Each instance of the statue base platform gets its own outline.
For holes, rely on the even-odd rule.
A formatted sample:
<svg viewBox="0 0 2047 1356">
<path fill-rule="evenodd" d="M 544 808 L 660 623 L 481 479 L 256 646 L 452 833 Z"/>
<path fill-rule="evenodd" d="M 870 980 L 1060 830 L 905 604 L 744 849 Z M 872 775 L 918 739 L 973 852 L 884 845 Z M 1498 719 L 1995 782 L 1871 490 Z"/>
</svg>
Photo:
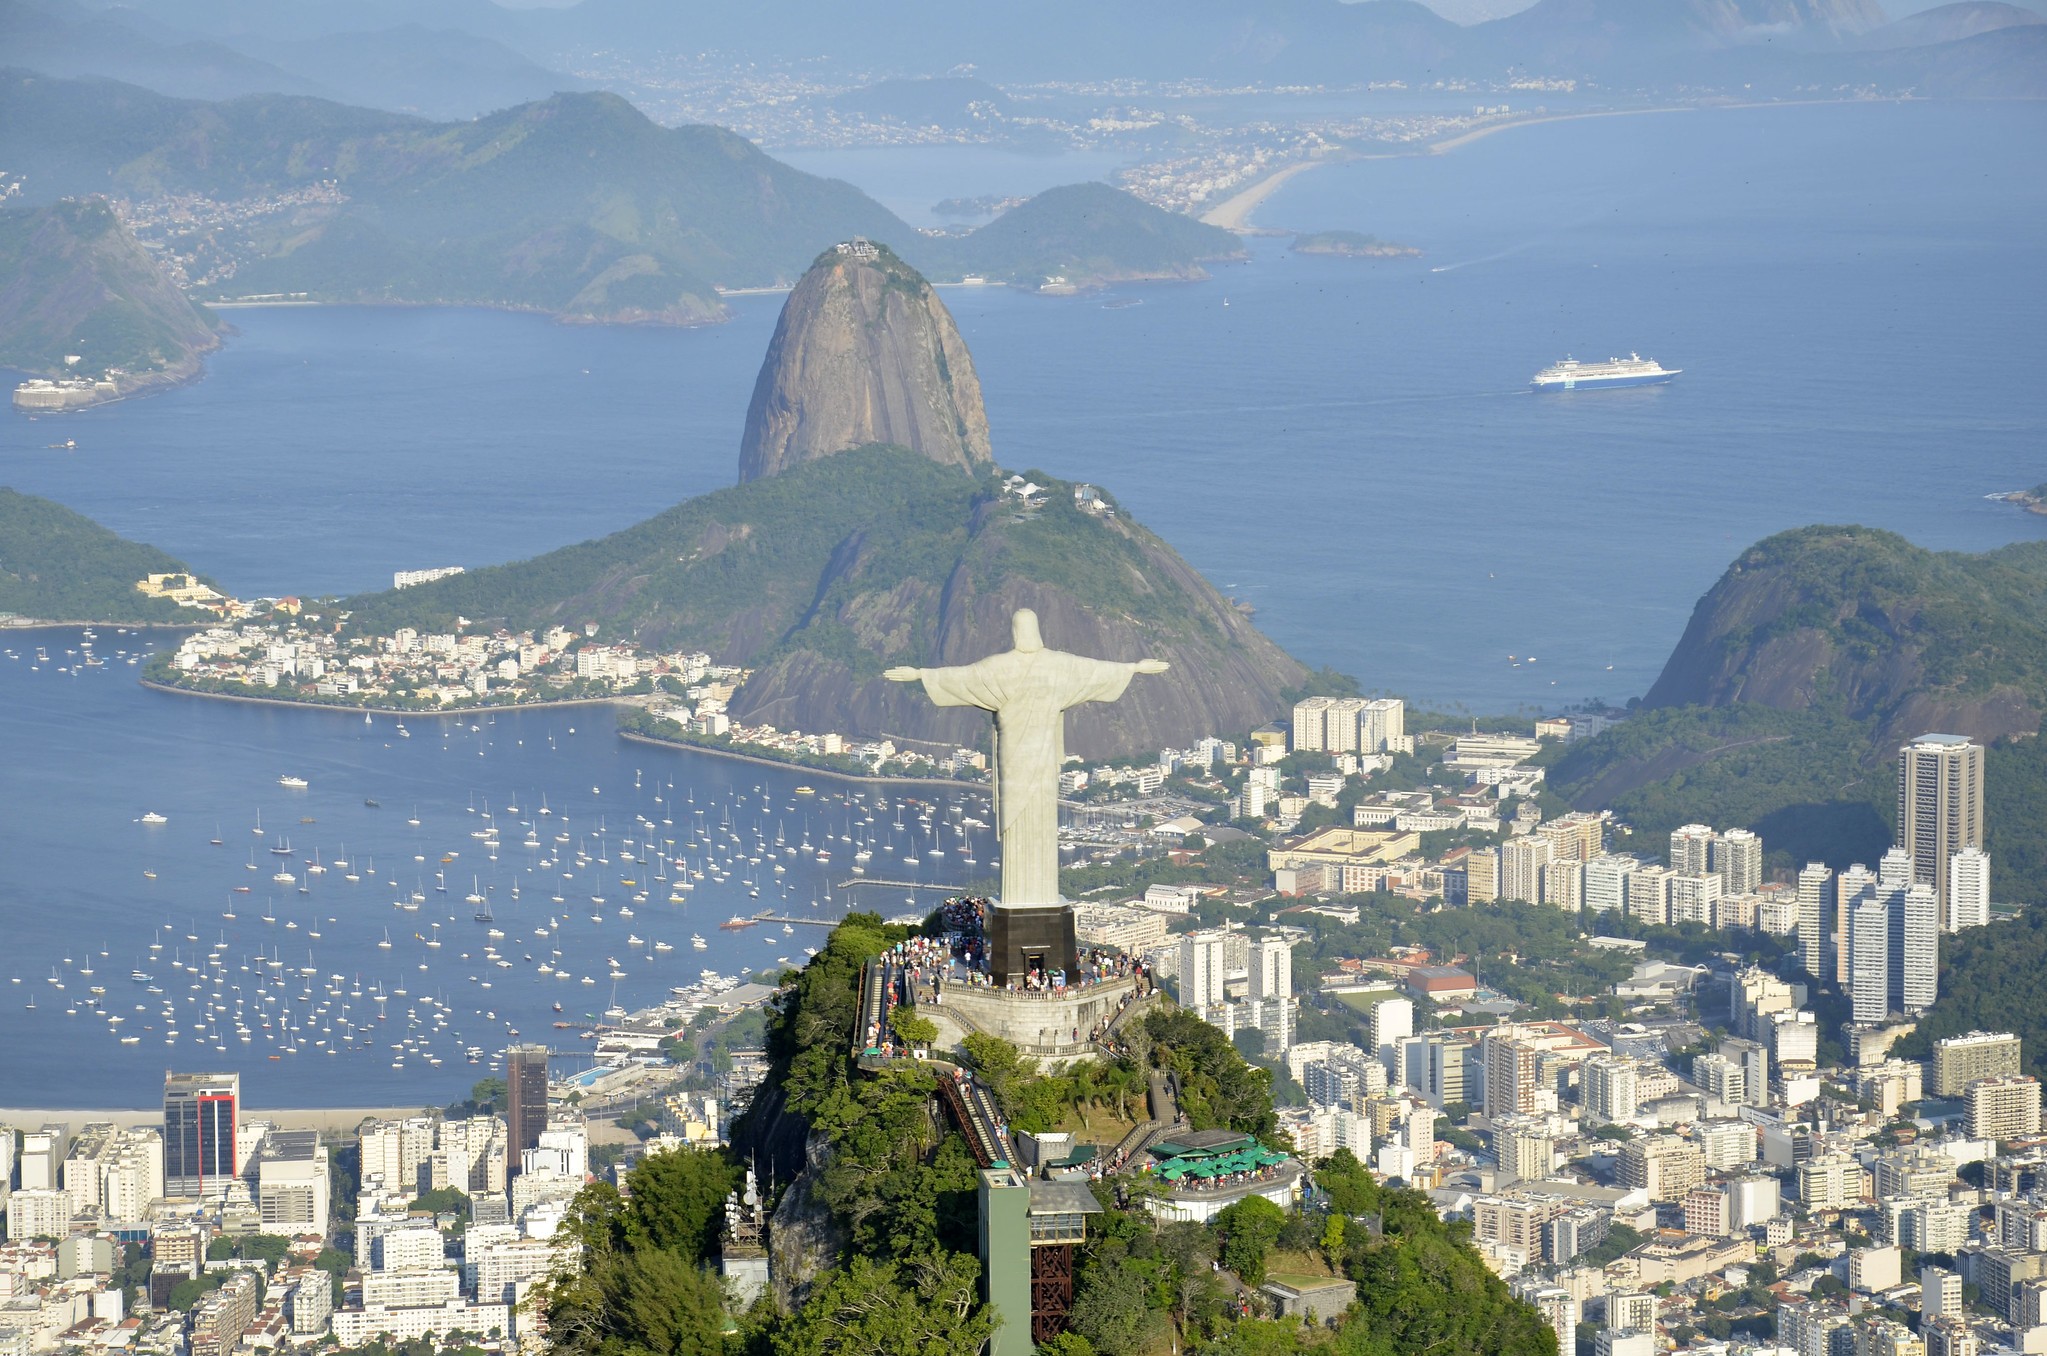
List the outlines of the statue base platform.
<svg viewBox="0 0 2047 1356">
<path fill-rule="evenodd" d="M 1128 1004 L 1142 1012 L 1144 1000 L 1136 998 L 1137 979 L 1121 978 L 1056 994 L 1037 991 L 1018 993 L 947 979 L 942 984 L 938 1005 L 918 1007 L 919 1014 L 931 1018 L 940 1028 L 939 1048 L 955 1047 L 967 1034 L 977 1031 L 1003 1038 L 1046 1066 L 1057 1067 L 1071 1061 L 1090 1059 L 1101 1053 L 1098 1032 Z"/>
<path fill-rule="evenodd" d="M 1076 926 L 1072 907 L 1066 904 L 1006 906 L 994 903 L 986 909 L 983 923 L 988 945 L 988 970 L 997 987 L 1024 982 L 1033 972 L 1045 977 L 1058 970 L 1075 977 L 1078 969 Z"/>
</svg>

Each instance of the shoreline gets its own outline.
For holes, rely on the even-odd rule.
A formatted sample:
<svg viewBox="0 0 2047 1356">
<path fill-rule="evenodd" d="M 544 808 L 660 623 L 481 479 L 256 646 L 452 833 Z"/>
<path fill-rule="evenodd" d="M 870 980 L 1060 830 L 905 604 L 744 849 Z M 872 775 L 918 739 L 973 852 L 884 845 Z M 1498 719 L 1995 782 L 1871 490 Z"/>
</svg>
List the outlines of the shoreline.
<svg viewBox="0 0 2047 1356">
<path fill-rule="evenodd" d="M 638 703 L 629 698 L 613 697 L 579 698 L 496 705 L 417 710 L 309 702 L 295 699 L 211 692 L 185 688 L 142 677 L 137 683 L 144 688 L 179 696 L 347 715 L 361 714 L 442 719 L 505 712 L 599 706 L 639 710 Z M 663 739 L 622 729 L 613 730 L 619 738 L 656 747 L 728 758 L 799 773 L 812 773 L 854 783 L 948 788 L 986 788 L 988 783 L 944 778 L 903 777 L 853 774 L 736 750 Z"/>
<path fill-rule="evenodd" d="M 1526 127 L 1585 120 L 1667 114 L 1872 103 L 1912 102 L 1906 95 L 1886 98 L 1775 100 L 1678 105 L 1542 114 L 1488 124 L 1407 150 L 1381 151 L 1348 150 L 1294 162 L 1279 168 L 1199 215 L 1201 222 L 1241 233 L 1261 233 L 1251 222 L 1252 214 L 1294 176 L 1323 165 L 1371 160 L 1404 159 L 1446 154 L 1494 135 Z"/>
<path fill-rule="evenodd" d="M 989 783 L 943 778 L 927 778 L 853 774 L 731 749 L 664 739 L 622 729 L 615 732 L 620 738 L 631 742 L 680 751 L 698 752 L 785 770 L 861 784 L 919 786 L 948 789 L 971 788 L 987 790 Z"/>
<path fill-rule="evenodd" d="M 527 702 L 455 707 L 414 709 L 328 703 L 191 689 L 145 677 L 136 681 L 145 688 L 181 696 L 345 714 L 384 715 L 401 718 L 412 716 L 435 719 L 502 712 L 603 705 L 613 707 L 634 705 L 630 700 L 618 697 L 566 698 Z"/>
</svg>

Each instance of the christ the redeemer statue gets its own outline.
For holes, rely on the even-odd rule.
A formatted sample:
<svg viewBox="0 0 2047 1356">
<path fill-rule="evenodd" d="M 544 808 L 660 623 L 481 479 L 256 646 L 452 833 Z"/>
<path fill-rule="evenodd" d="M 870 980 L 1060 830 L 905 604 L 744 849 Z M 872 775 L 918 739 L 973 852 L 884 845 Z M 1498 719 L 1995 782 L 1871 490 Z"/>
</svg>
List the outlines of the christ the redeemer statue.
<svg viewBox="0 0 2047 1356">
<path fill-rule="evenodd" d="M 1064 757 L 1064 713 L 1082 702 L 1110 702 L 1122 697 L 1133 675 L 1165 672 L 1169 665 L 1155 658 L 1133 662 L 1102 661 L 1044 647 L 1035 612 L 1025 609 L 1013 615 L 1013 648 L 968 665 L 936 668 L 897 667 L 884 676 L 898 682 L 920 681 L 927 696 L 939 706 L 975 706 L 994 715 L 996 817 L 1001 853 L 1000 911 L 1062 909 L 1058 886 L 1058 780 Z M 998 974 L 1025 964 L 1006 955 L 1002 938 L 990 938 L 996 944 L 991 958 Z M 1045 957 L 1052 964 L 1071 963 L 1071 940 L 1052 950 L 1065 953 L 1064 961 Z"/>
</svg>

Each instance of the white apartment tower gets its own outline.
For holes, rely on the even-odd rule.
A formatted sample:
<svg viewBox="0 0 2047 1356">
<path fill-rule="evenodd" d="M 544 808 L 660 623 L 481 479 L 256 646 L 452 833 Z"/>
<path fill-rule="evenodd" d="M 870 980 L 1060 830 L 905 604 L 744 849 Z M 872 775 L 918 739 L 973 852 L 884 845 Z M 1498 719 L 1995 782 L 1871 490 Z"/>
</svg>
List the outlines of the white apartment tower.
<svg viewBox="0 0 2047 1356">
<path fill-rule="evenodd" d="M 1635 857 L 1623 855 L 1601 855 L 1593 858 L 1584 864 L 1583 887 L 1583 904 L 1585 913 L 1602 914 L 1619 911 L 1624 907 L 1629 878 L 1641 864 Z"/>
<path fill-rule="evenodd" d="M 1811 862 L 1801 870 L 1797 879 L 1797 917 L 1796 934 L 1803 970 L 1816 981 L 1830 978 L 1832 966 L 1828 965 L 1827 920 L 1831 912 L 1827 896 L 1833 873 L 1824 863 Z"/>
<path fill-rule="evenodd" d="M 1185 934 L 1180 943 L 1179 994 L 1181 1005 L 1205 1017 L 1210 1006 L 1224 1002 L 1227 933 L 1219 929 L 1207 929 Z"/>
<path fill-rule="evenodd" d="M 1414 1033 L 1414 1007 L 1412 1001 L 1404 998 L 1384 999 L 1373 1007 L 1370 1014 L 1370 1026 L 1375 1055 L 1397 1082 L 1401 1076 L 1398 1056 L 1399 1042 Z"/>
<path fill-rule="evenodd" d="M 1712 851 L 1716 836 L 1709 826 L 1691 823 L 1674 830 L 1671 835 L 1670 868 L 1677 874 L 1698 876 L 1707 874 L 1711 869 Z"/>
<path fill-rule="evenodd" d="M 1950 932 L 1959 932 L 1967 928 L 1986 925 L 1989 921 L 1990 883 L 1990 864 L 1988 855 L 1973 845 L 1950 856 L 1946 901 L 1945 929 Z"/>
<path fill-rule="evenodd" d="M 1892 900 L 1897 916 L 1894 926 L 1894 959 L 1899 1011 L 1911 1016 L 1931 1009 L 1937 997 L 1937 974 L 1941 908 L 1935 887 L 1916 883 Z"/>
<path fill-rule="evenodd" d="M 1759 837 L 1750 830 L 1734 828 L 1721 835 L 1714 852 L 1714 870 L 1723 878 L 1725 894 L 1735 895 L 1755 892 L 1762 884 L 1763 844 Z"/>
<path fill-rule="evenodd" d="M 1962 736 L 1927 733 L 1900 750 L 1897 845 L 1911 858 L 1915 880 L 1934 887 L 1939 897 L 1946 898 L 1951 857 L 1966 848 L 1982 848 L 1984 835 L 1984 751 L 1982 746 Z"/>
<path fill-rule="evenodd" d="M 1890 1011 L 1890 911 L 1883 897 L 1871 896 L 1858 901 L 1848 915 L 1850 965 L 1848 983 L 1852 1005 L 1852 1019 L 1856 1024 L 1881 1025 Z"/>
</svg>

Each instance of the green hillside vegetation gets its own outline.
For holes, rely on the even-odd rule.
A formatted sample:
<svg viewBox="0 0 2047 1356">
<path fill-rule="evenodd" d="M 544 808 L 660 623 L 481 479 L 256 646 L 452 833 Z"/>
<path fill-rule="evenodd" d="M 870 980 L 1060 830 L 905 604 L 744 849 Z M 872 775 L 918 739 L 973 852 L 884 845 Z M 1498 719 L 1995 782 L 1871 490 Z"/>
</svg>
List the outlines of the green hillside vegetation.
<svg viewBox="0 0 2047 1356">
<path fill-rule="evenodd" d="M 1074 750 L 1107 757 L 1197 738 L 1203 730 L 1245 728 L 1301 670 L 1159 539 L 1122 513 L 1086 514 L 1073 507 L 1073 486 L 1042 475 L 1043 505 L 1027 508 L 1002 492 L 998 473 L 967 474 L 896 446 L 875 445 L 808 462 L 686 502 L 630 529 L 522 562 L 342 602 L 351 633 L 387 636 L 400 626 L 448 632 L 458 619 L 519 630 L 596 625 L 599 644 L 628 639 L 648 648 L 694 650 L 755 670 L 730 703 L 735 722 L 959 744 L 983 737 L 986 723 L 976 713 L 942 710 L 881 675 L 895 664 L 925 665 L 1006 648 L 1014 609 L 1035 607 L 1054 642 L 1102 655 L 1153 654 L 1171 667 L 1148 682 L 1149 703 L 1096 704 L 1077 714 L 1068 733 Z"/>
<path fill-rule="evenodd" d="M 724 315 L 716 289 L 791 283 L 825 245 L 857 234 L 893 242 L 928 272 L 947 278 L 971 271 L 997 276 L 1193 276 L 1199 259 L 1234 252 L 1235 239 L 1097 184 L 1049 193 L 970 238 L 929 241 L 849 183 L 805 174 L 770 158 L 739 135 L 711 126 L 659 127 L 622 98 L 606 93 L 565 93 L 464 122 L 440 123 L 294 96 L 260 95 L 219 103 L 175 99 L 103 80 L 57 80 L 17 71 L 0 75 L 0 160 L 42 192 L 195 193 L 223 200 L 251 198 L 335 181 L 346 202 L 305 206 L 258 221 L 227 293 L 307 292 L 322 300 L 512 305 L 583 319 L 701 321 Z"/>
<path fill-rule="evenodd" d="M 1050 189 L 1009 210 L 961 240 L 922 244 L 910 255 L 928 274 L 934 271 L 924 260 L 995 279 L 1036 285 L 1055 275 L 1077 286 L 1129 278 L 1193 278 L 1206 276 L 1198 265 L 1203 261 L 1242 257 L 1242 245 L 1233 234 L 1185 216 L 1164 212 L 1105 184 L 1087 183 Z"/>
<path fill-rule="evenodd" d="M 873 548 L 862 557 L 858 587 L 887 591 L 903 581 L 946 578 L 974 527 L 975 506 L 990 494 L 992 485 L 899 448 L 873 447 L 798 466 L 778 475 L 691 499 L 633 528 L 523 562 L 479 569 L 428 584 L 349 600 L 350 629 L 383 635 L 400 626 L 448 631 L 457 616 L 523 627 L 600 622 L 600 639 L 629 633 L 652 645 L 700 648 L 737 662 L 764 663 L 795 643 L 840 659 L 862 674 L 875 675 L 930 637 L 894 635 L 887 653 L 872 652 L 835 620 L 818 618 L 833 590 L 856 587 L 856 580 L 834 576 L 833 561 L 851 535 Z"/>
<path fill-rule="evenodd" d="M 1817 526 L 1778 534 L 1748 549 L 1699 603 L 1683 638 L 1645 701 L 1652 706 L 1743 702 L 1795 710 L 1839 700 L 1847 716 L 1884 722 L 1947 711 L 1985 721 L 1998 697 L 2047 709 L 2047 542 L 2024 543 L 1981 554 L 1926 551 L 1891 533 L 1856 527 Z"/>
<path fill-rule="evenodd" d="M 1986 777 L 1995 787 L 1986 833 L 1998 898 L 2029 902 L 2047 898 L 2047 780 L 2039 774 L 2041 713 L 2047 712 L 2047 542 L 2025 543 L 1982 554 L 1926 552 L 1892 533 L 1849 527 L 1814 527 L 1775 535 L 1744 552 L 1699 603 L 1684 636 L 1640 710 L 1598 738 L 1545 752 L 1550 788 L 1580 809 L 1611 809 L 1638 831 L 1636 849 L 1659 855 L 1669 830 L 1687 822 L 1750 827 L 1762 835 L 1773 867 L 1793 869 L 1809 860 L 1873 863 L 1889 845 L 1895 808 L 1895 752 L 1902 741 L 1931 730 L 1967 734 L 1987 744 Z"/>
<path fill-rule="evenodd" d="M 977 1351 L 995 1317 L 980 1303 L 974 1165 L 962 1136 L 931 1109 L 932 1069 L 914 1062 L 864 1074 L 849 1059 L 861 965 L 909 931 L 857 913 L 837 927 L 770 1017 L 765 1091 L 735 1130 L 732 1158 L 804 1169 L 794 1180 L 777 1180 L 776 1226 L 836 1242 L 809 1260 L 816 1277 L 782 1276 L 804 1297 L 787 1313 L 764 1301 L 743 1317 L 731 1351 L 761 1356 L 861 1351 L 876 1356 L 930 1356 Z M 1376 1181 L 1346 1152 L 1319 1166 L 1316 1209 L 1291 1213 L 1260 1199 L 1233 1206 L 1211 1224 L 1156 1223 L 1141 1203 L 1150 1186 L 1141 1177 L 1101 1183 L 1078 1270 L 1070 1333 L 1039 1349 L 1067 1356 L 1323 1351 L 1344 1356 L 1543 1356 L 1556 1346 L 1535 1311 L 1515 1301 L 1470 1245 L 1468 1223 L 1444 1224 L 1423 1194 Z M 977 1036 L 966 1055 L 1016 1124 L 1077 1114 L 1089 1104 L 1127 1116 L 1153 1066 L 1178 1070 L 1193 1121 L 1267 1134 L 1273 1124 L 1265 1071 L 1248 1068 L 1218 1031 L 1181 1012 L 1153 1013 L 1135 1030 L 1129 1057 L 1045 1076 L 1003 1042 Z M 623 1210 L 608 1187 L 589 1187 L 578 1201 L 579 1237 L 605 1277 L 674 1277 L 679 1307 L 692 1305 L 702 1259 L 691 1224 L 701 1213 L 670 1208 L 665 1198 L 708 1173 L 672 1170 L 658 1187 L 635 1176 Z M 550 1332 L 582 1356 L 606 1351 L 701 1351 L 674 1341 L 671 1306 L 650 1306 L 600 1282 L 560 1282 L 549 1297 Z M 1331 1330 L 1237 1313 L 1238 1281 L 1254 1286 L 1271 1274 L 1339 1274 L 1360 1282 L 1360 1305 Z M 649 1244 L 625 1217 L 630 1210 L 682 1221 Z M 781 1152 L 789 1143 L 827 1146 L 819 1158 Z"/>
<path fill-rule="evenodd" d="M 123 624 L 190 620 L 193 614 L 166 600 L 145 598 L 134 585 L 150 573 L 187 573 L 189 567 L 153 547 L 128 540 L 52 501 L 0 487 L 0 613 L 51 621 L 87 621 Z"/>
<path fill-rule="evenodd" d="M 197 370 L 199 353 L 216 345 L 211 317 L 185 299 L 102 199 L 60 201 L 40 208 L 0 211 L 0 365 L 48 375 L 65 373 L 67 356 L 78 356 L 80 373 L 95 376 L 112 366 L 137 374 L 188 375 Z"/>
<path fill-rule="evenodd" d="M 1834 711 L 1787 711 L 1739 704 L 1731 707 L 1683 707 L 1644 711 L 1594 738 L 1550 752 L 1549 786 L 1577 808 L 1609 809 L 1637 831 L 1636 850 L 1660 852 L 1671 830 L 1688 823 L 1751 827 L 1762 834 L 1773 865 L 1795 867 L 1815 859 L 1842 867 L 1854 861 L 1873 863 L 1889 845 L 1895 806 L 1895 771 L 1872 759 L 1874 728 Z"/>
</svg>

